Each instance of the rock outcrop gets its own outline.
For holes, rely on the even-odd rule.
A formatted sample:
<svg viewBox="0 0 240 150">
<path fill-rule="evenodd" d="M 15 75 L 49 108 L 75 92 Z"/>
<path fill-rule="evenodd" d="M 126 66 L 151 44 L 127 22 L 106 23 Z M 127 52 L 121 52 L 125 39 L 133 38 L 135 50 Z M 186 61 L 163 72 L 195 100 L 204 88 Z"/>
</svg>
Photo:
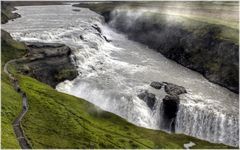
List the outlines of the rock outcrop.
<svg viewBox="0 0 240 150">
<path fill-rule="evenodd" d="M 164 89 L 167 94 L 172 95 L 178 95 L 182 94 L 187 93 L 186 89 L 182 86 L 178 86 L 178 85 L 166 82 L 162 82 L 165 84 Z"/>
<path fill-rule="evenodd" d="M 178 106 L 180 102 L 180 100 L 178 96 L 176 95 L 166 95 L 163 99 L 163 110 L 165 113 L 166 118 L 171 119 L 171 118 L 175 118 L 176 116 L 176 114 L 178 110 Z"/>
<path fill-rule="evenodd" d="M 2 1 L 1 2 L 1 23 L 4 24 L 8 22 L 10 20 L 15 19 L 21 17 L 21 15 L 17 13 L 16 13 L 11 12 L 17 9 L 15 8 L 14 7 L 11 3 L 12 2 Z"/>
<path fill-rule="evenodd" d="M 161 89 L 161 88 L 163 85 L 163 83 L 158 82 L 154 81 L 149 85 L 152 87 L 156 89 Z"/>
<path fill-rule="evenodd" d="M 162 128 L 168 130 L 172 131 L 170 132 L 175 132 L 175 118 L 176 118 L 179 106 L 180 100 L 178 96 L 179 95 L 167 95 L 163 98 L 162 107 L 162 113 L 163 111 L 162 117 L 164 121 L 162 124 Z"/>
<path fill-rule="evenodd" d="M 159 90 L 163 87 L 167 95 L 162 99 L 160 116 L 162 117 L 161 128 L 172 132 L 175 132 L 175 118 L 176 118 L 179 107 L 180 101 L 179 95 L 187 93 L 186 89 L 182 86 L 177 85 L 172 83 L 166 82 L 160 82 L 154 81 L 149 85 L 152 87 Z M 145 92 L 138 95 L 140 97 L 138 98 L 144 99 L 147 97 L 149 97 L 149 94 L 146 90 Z"/>
<path fill-rule="evenodd" d="M 75 78 L 78 74 L 76 68 L 72 63 L 70 57 L 71 53 L 71 49 L 68 47 L 62 44 L 52 43 L 27 43 L 29 52 L 26 61 L 22 62 L 23 63 L 19 66 L 19 70 L 25 74 L 29 75 L 53 87 L 54 87 L 59 83 L 65 80 L 71 80 Z"/>
<path fill-rule="evenodd" d="M 144 92 L 139 94 L 138 97 L 141 99 L 145 101 L 149 108 L 153 109 L 156 99 L 155 95 L 152 93 L 147 92 L 149 91 L 144 91 Z"/>
<path fill-rule="evenodd" d="M 101 28 L 96 24 L 95 24 L 91 26 L 93 27 L 93 28 L 100 33 L 102 33 Z"/>
</svg>

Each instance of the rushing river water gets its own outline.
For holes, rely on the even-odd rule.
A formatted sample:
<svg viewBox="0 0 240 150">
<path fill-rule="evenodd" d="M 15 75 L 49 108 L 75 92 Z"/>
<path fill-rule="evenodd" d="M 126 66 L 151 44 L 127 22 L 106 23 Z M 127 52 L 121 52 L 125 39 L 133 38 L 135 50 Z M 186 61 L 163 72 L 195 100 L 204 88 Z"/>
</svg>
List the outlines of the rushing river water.
<svg viewBox="0 0 240 150">
<path fill-rule="evenodd" d="M 238 146 L 239 135 L 238 134 L 239 130 L 238 107 L 239 109 L 238 95 L 220 86 L 211 83 L 201 75 L 182 66 L 166 58 L 159 53 L 140 44 L 129 40 L 123 35 L 116 32 L 103 23 L 103 18 L 97 14 L 85 8 L 76 8 L 81 11 L 73 11 L 71 5 L 60 5 L 58 6 L 27 6 L 17 7 L 17 11 L 22 17 L 3 25 L 2 28 L 8 31 L 16 39 L 22 41 L 56 42 L 65 44 L 73 49 L 73 54 L 72 58 L 73 62 L 78 68 L 79 76 L 72 81 L 66 81 L 59 84 L 56 88 L 59 91 L 71 94 L 85 99 L 106 110 L 114 113 L 137 125 L 154 129 L 160 129 L 161 123 L 161 103 L 165 93 L 163 89 L 157 91 L 148 85 L 153 81 L 163 81 L 172 83 L 183 86 L 187 89 L 188 93 L 180 96 L 180 107 L 177 116 L 175 128 L 177 133 L 182 133 L 210 141 L 234 146 Z M 153 110 L 149 108 L 145 102 L 136 96 L 143 90 L 147 90 L 156 95 L 157 99 Z M 102 34 L 93 27 L 97 25 L 101 28 Z M 107 43 L 104 36 L 111 41 Z"/>
</svg>

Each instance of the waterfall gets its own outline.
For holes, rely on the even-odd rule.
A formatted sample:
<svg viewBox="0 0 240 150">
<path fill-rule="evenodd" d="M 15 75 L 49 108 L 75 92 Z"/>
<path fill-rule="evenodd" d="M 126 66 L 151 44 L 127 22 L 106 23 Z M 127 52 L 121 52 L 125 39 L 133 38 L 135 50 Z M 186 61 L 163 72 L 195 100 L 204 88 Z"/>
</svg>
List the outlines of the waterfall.
<svg viewBox="0 0 240 150">
<path fill-rule="evenodd" d="M 238 117 L 238 95 L 227 90 L 217 85 L 211 83 L 199 74 L 184 67 L 164 57 L 159 53 L 145 46 L 130 40 L 124 35 L 118 33 L 102 23 L 102 18 L 95 13 L 87 9 L 81 9 L 81 13 L 73 11 L 71 6 L 27 6 L 23 7 L 19 7 L 17 11 L 22 17 L 6 24 L 2 25 L 3 29 L 9 31 L 14 38 L 23 41 L 55 42 L 65 44 L 73 50 L 72 62 L 77 66 L 80 75 L 75 79 L 71 81 L 65 81 L 57 85 L 56 90 L 63 92 L 82 98 L 96 105 L 104 110 L 114 113 L 124 118 L 135 125 L 153 129 L 160 129 L 169 132 L 175 130 L 176 133 L 182 133 L 213 142 L 222 143 L 234 146 L 238 146 L 238 134 L 239 130 Z M 166 94 L 163 89 L 159 90 L 153 89 L 148 85 L 153 81 L 162 81 L 174 83 L 183 86 L 187 89 L 188 93 L 180 97 L 180 103 L 176 118 L 166 123 L 163 115 L 162 100 Z M 156 100 L 152 109 L 142 100 L 136 96 L 143 90 L 147 90 L 156 95 Z M 102 30 L 102 34 L 92 25 L 96 25 Z M 103 38 L 104 36 L 112 41 L 110 42 Z M 43 14 L 36 17 L 34 14 Z M 138 12 L 134 20 L 139 16 Z"/>
<path fill-rule="evenodd" d="M 207 109 L 202 109 L 201 107 L 195 106 L 189 106 L 182 104 L 179 108 L 176 119 L 176 132 L 178 133 L 182 133 L 202 139 L 218 143 L 223 143 L 228 144 L 234 146 L 239 146 L 239 122 L 238 115 L 235 116 L 231 114 L 220 113 L 215 111 L 211 110 L 211 108 Z"/>
</svg>

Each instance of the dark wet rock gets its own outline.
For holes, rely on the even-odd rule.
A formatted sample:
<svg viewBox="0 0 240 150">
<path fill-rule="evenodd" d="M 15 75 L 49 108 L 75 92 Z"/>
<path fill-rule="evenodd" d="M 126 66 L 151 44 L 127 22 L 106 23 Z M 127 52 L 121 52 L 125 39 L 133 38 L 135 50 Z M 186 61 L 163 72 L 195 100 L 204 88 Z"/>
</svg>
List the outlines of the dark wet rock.
<svg viewBox="0 0 240 150">
<path fill-rule="evenodd" d="M 28 56 L 32 55 L 30 56 L 36 56 L 41 57 L 39 56 L 48 57 L 57 57 L 65 55 L 68 56 L 71 54 L 71 49 L 68 47 L 62 44 L 54 43 L 48 44 L 50 43 L 30 43 L 32 44 L 27 44 L 29 49 L 30 55 Z"/>
<path fill-rule="evenodd" d="M 182 86 L 178 86 L 178 85 L 166 82 L 162 82 L 165 84 L 164 89 L 167 94 L 172 95 L 178 95 L 182 94 L 187 93 L 186 89 Z"/>
<path fill-rule="evenodd" d="M 81 35 L 78 37 L 82 40 L 84 40 L 84 37 Z"/>
<path fill-rule="evenodd" d="M 96 36 L 97 34 L 100 38 L 104 39 L 101 34 L 102 33 L 96 33 Z"/>
<path fill-rule="evenodd" d="M 107 42 L 111 42 L 112 40 L 107 39 L 106 36 L 103 36 L 103 37 Z"/>
<path fill-rule="evenodd" d="M 143 100 L 148 93 L 148 91 L 145 91 L 137 95 L 139 98 Z"/>
<path fill-rule="evenodd" d="M 47 43 L 33 42 L 26 42 L 26 45 L 30 48 L 56 48 L 66 46 L 64 44 L 56 43 Z"/>
<path fill-rule="evenodd" d="M 25 74 L 29 75 L 53 87 L 54 87 L 59 83 L 65 80 L 71 80 L 75 78 L 78 74 L 76 68 L 72 63 L 70 57 L 71 53 L 71 49 L 68 47 L 62 44 L 54 43 L 27 43 L 28 49 L 29 52 L 27 56 L 27 60 L 23 62 L 19 66 L 19 70 Z"/>
<path fill-rule="evenodd" d="M 145 101 L 149 108 L 153 109 L 154 103 L 155 105 L 156 98 L 154 94 L 152 93 L 147 92 L 149 91 L 144 91 L 144 92 L 139 94 L 138 97 L 143 100 Z"/>
<path fill-rule="evenodd" d="M 161 89 L 161 88 L 163 85 L 163 83 L 154 81 L 149 85 L 152 87 L 156 89 Z"/>
<path fill-rule="evenodd" d="M 99 26 L 95 24 L 96 25 L 91 26 L 99 32 L 99 33 L 103 33 L 102 32 Z"/>
<path fill-rule="evenodd" d="M 17 13 L 13 13 L 14 19 L 17 18 L 21 17 L 21 15 Z"/>
<path fill-rule="evenodd" d="M 178 109 L 180 101 L 179 97 L 175 95 L 166 95 L 163 99 L 163 106 L 164 116 L 170 119 L 176 117 L 176 116 Z"/>
<path fill-rule="evenodd" d="M 178 110 L 180 101 L 178 96 L 174 95 L 166 95 L 163 100 L 162 105 L 162 114 L 163 122 L 161 124 L 161 128 L 168 130 L 172 132 L 175 132 L 175 123 L 176 117 Z"/>
<path fill-rule="evenodd" d="M 155 95 L 151 93 L 148 93 L 148 95 L 144 97 L 144 100 L 151 109 L 152 109 L 155 103 L 156 99 Z"/>
<path fill-rule="evenodd" d="M 76 12 L 80 12 L 82 10 L 78 9 L 71 9 Z"/>
</svg>

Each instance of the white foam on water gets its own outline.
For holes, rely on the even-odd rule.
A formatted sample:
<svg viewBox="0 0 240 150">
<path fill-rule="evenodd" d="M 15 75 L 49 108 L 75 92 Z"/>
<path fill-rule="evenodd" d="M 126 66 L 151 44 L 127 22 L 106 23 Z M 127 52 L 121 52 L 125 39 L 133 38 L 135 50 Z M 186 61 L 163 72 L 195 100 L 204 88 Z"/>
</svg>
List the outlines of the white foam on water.
<svg viewBox="0 0 240 150">
<path fill-rule="evenodd" d="M 174 83 L 183 86 L 187 89 L 188 93 L 181 95 L 180 105 L 176 120 L 176 132 L 193 136 L 210 141 L 235 146 L 239 145 L 239 137 L 238 108 L 239 104 L 238 99 L 238 95 L 226 89 L 211 83 L 199 74 L 184 67 L 166 58 L 160 54 L 138 43 L 129 40 L 123 35 L 116 32 L 103 23 L 103 18 L 97 14 L 85 8 L 80 8 L 80 12 L 72 11 L 72 7 L 68 5 L 60 5 L 58 6 L 26 6 L 18 7 L 17 11 L 22 17 L 3 25 L 2 28 L 10 32 L 13 37 L 18 40 L 27 42 L 34 41 L 50 43 L 63 43 L 70 47 L 73 51 L 72 60 L 77 67 L 79 74 L 77 78 L 71 81 L 65 81 L 57 85 L 56 90 L 63 92 L 85 99 L 105 110 L 116 114 L 139 126 L 155 129 L 160 129 L 162 120 L 161 115 L 161 104 L 165 94 L 163 89 L 159 90 L 153 89 L 148 85 L 153 81 L 162 81 Z M 155 94 L 157 99 L 152 110 L 150 109 L 144 101 L 139 99 L 137 95 L 145 90 Z M 101 29 L 101 33 L 91 26 L 97 24 Z M 112 41 L 108 43 L 103 36 Z"/>
</svg>

